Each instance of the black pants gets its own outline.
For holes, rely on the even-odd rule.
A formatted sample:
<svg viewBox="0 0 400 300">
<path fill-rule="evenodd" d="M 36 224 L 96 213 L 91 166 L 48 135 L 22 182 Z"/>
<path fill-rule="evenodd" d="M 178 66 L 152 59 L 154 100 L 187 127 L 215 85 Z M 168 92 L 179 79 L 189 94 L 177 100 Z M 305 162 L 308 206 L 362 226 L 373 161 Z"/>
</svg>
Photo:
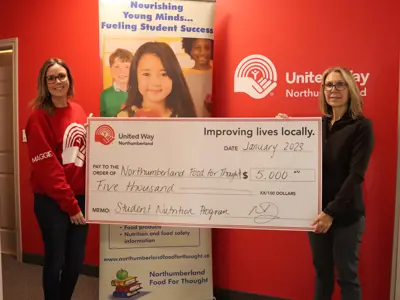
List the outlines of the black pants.
<svg viewBox="0 0 400 300">
<path fill-rule="evenodd" d="M 334 273 L 334 267 L 336 267 L 337 273 L 337 281 L 341 291 L 341 300 L 362 300 L 361 286 L 358 275 L 359 253 L 361 238 L 365 228 L 365 217 L 362 217 L 357 223 L 344 227 L 331 228 L 326 234 L 320 234 L 309 232 L 309 239 L 312 252 L 314 266 L 316 273 L 315 283 L 314 300 L 330 300 L 332 296 L 334 289 L 335 278 Z"/>
<path fill-rule="evenodd" d="M 88 225 L 76 225 L 72 224 L 68 215 L 60 209 L 58 204 L 52 199 L 46 196 L 34 194 L 34 210 L 42 235 L 44 247 L 43 288 L 45 300 L 70 300 L 74 291 L 84 259 Z M 85 200 L 84 196 L 76 196 L 83 214 L 85 207 Z"/>
</svg>

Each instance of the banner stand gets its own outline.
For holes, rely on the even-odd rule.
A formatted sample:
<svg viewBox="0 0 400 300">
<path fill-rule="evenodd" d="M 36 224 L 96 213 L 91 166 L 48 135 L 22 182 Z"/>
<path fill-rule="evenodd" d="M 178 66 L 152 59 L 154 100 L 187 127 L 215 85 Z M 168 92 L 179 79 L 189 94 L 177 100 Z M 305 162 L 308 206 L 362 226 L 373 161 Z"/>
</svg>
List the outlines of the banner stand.
<svg viewBox="0 0 400 300">
<path fill-rule="evenodd" d="M 100 101 L 100 117 L 116 117 L 123 113 L 146 116 L 146 112 L 140 109 L 144 101 L 151 100 L 152 95 L 146 94 L 145 79 L 158 78 L 164 92 L 170 90 L 167 102 L 171 109 L 171 117 L 183 117 L 194 107 L 197 117 L 207 117 L 211 115 L 211 106 L 214 11 L 215 2 L 191 1 L 140 0 L 136 1 L 124 0 L 117 1 L 99 0 L 100 53 L 103 73 L 103 90 Z M 99 300 L 120 299 L 125 298 L 151 300 L 213 300 L 212 257 L 211 229 L 165 227 L 155 226 L 124 226 L 100 224 Z M 146 46 L 163 49 L 159 56 L 141 56 L 140 51 L 146 52 Z M 135 77 L 135 91 L 127 92 L 128 80 Z M 187 107 L 176 114 L 174 107 Z M 128 94 L 140 96 L 132 100 Z M 140 69 L 145 62 L 147 64 L 144 71 Z M 180 63 L 176 64 L 170 63 L 176 59 Z M 160 68 L 164 69 L 164 74 L 160 75 Z"/>
</svg>

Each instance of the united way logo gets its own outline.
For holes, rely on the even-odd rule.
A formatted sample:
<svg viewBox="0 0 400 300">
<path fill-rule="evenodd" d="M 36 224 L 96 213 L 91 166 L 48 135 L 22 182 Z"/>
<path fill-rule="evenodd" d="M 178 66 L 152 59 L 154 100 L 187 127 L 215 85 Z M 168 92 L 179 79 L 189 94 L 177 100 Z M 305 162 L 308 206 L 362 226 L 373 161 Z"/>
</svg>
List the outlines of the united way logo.
<svg viewBox="0 0 400 300">
<path fill-rule="evenodd" d="M 75 123 L 71 123 L 66 129 L 63 136 L 63 142 L 62 161 L 63 165 L 74 163 L 78 167 L 83 167 L 85 161 L 86 155 L 86 131 L 83 125 Z"/>
<path fill-rule="evenodd" d="M 102 125 L 98 127 L 95 132 L 95 142 L 98 142 L 104 145 L 108 145 L 114 141 L 115 139 L 115 133 L 112 127 L 108 125 Z"/>
<path fill-rule="evenodd" d="M 277 87 L 277 72 L 275 67 L 271 60 L 262 55 L 250 55 L 242 60 L 236 68 L 234 79 L 234 92 L 238 93 L 241 92 L 245 93 L 255 99 L 262 99 L 272 92 Z"/>
</svg>

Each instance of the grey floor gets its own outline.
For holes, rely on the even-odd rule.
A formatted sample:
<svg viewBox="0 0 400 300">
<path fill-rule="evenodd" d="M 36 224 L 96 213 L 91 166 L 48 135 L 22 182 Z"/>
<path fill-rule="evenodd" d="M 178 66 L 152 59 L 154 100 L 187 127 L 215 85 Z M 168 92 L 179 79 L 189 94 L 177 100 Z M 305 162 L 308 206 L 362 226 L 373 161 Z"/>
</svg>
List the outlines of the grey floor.
<svg viewBox="0 0 400 300">
<path fill-rule="evenodd" d="M 2 258 L 3 293 L 3 300 L 43 300 L 41 285 L 41 266 L 18 263 L 14 257 L 3 254 Z M 74 300 L 98 300 L 98 280 L 97 278 L 81 275 L 78 282 L 73 299 Z"/>
</svg>

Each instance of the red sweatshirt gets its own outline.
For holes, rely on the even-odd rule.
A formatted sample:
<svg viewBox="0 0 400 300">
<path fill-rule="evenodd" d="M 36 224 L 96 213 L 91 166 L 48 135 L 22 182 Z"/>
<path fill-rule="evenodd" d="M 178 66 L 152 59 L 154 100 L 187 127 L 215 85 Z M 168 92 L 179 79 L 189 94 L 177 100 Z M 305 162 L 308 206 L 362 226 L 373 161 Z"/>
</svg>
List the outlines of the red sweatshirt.
<svg viewBox="0 0 400 300">
<path fill-rule="evenodd" d="M 43 109 L 35 109 L 27 122 L 26 131 L 29 154 L 32 166 L 31 181 L 31 185 L 34 193 L 43 194 L 49 196 L 57 202 L 62 210 L 66 212 L 71 216 L 75 215 L 81 211 L 75 196 L 85 194 L 85 170 L 86 148 L 86 132 L 84 125 L 87 121 L 87 117 L 81 106 L 73 102 L 69 102 L 69 106 L 64 108 L 57 108 L 52 116 L 48 115 Z"/>
</svg>

